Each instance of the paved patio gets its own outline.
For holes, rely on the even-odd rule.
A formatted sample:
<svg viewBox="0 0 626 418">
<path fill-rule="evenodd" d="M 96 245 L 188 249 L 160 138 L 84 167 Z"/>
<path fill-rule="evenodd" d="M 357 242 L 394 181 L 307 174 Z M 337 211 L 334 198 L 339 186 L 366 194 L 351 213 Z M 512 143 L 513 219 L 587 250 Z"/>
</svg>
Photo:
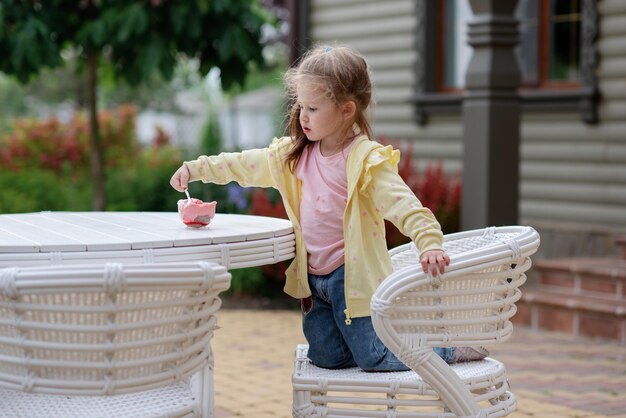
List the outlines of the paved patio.
<svg viewBox="0 0 626 418">
<path fill-rule="evenodd" d="M 579 418 L 626 417 L 626 346 L 611 342 L 577 338 L 564 334 L 531 330 L 518 326 L 510 340 L 492 350 L 492 355 L 507 365 L 511 386 L 518 399 L 518 410 L 509 417 L 515 418 Z M 213 341 L 215 357 L 216 418 L 238 417 L 251 418 L 291 418 L 291 377 L 295 344 L 305 341 L 301 329 L 299 312 L 295 310 L 260 310 L 224 309 L 219 313 L 218 328 Z"/>
</svg>

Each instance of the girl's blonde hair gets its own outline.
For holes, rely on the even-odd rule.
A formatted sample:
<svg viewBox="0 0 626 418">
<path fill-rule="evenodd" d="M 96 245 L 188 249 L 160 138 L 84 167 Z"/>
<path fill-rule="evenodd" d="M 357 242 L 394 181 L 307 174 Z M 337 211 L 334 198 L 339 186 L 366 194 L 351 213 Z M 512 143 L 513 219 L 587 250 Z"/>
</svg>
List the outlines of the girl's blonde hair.
<svg viewBox="0 0 626 418">
<path fill-rule="evenodd" d="M 355 50 L 349 47 L 343 46 L 332 47 L 328 46 L 317 46 L 301 57 L 296 66 L 289 69 L 284 76 L 284 81 L 290 105 L 286 127 L 287 133 L 294 140 L 294 145 L 287 155 L 286 162 L 293 172 L 304 150 L 310 143 L 303 131 L 299 121 L 300 113 L 300 107 L 297 101 L 297 87 L 301 82 L 317 87 L 338 106 L 350 100 L 354 102 L 356 106 L 355 118 L 352 125 L 356 125 L 360 134 L 365 134 L 368 138 L 373 139 L 372 130 L 366 112 L 372 98 L 372 88 L 368 66 L 363 56 Z"/>
</svg>

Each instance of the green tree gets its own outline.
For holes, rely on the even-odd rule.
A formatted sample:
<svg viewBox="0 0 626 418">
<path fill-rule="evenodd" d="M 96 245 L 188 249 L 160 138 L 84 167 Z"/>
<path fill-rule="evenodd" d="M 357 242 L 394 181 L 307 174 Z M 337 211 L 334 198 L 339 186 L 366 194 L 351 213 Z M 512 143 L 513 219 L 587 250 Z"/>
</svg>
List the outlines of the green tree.
<svg viewBox="0 0 626 418">
<path fill-rule="evenodd" d="M 108 65 L 115 77 L 136 85 L 157 72 L 167 80 L 171 79 L 177 60 L 180 55 L 199 59 L 201 72 L 204 76 L 213 66 L 220 68 L 223 87 L 227 89 L 232 85 L 243 83 L 250 64 L 263 65 L 261 38 L 261 26 L 269 20 L 269 16 L 259 4 L 257 0 L 71 0 L 0 0 L 0 71 L 14 75 L 24 83 L 45 68 L 65 65 L 67 55 L 80 61 L 79 70 L 85 72 L 87 77 L 87 105 L 90 122 L 91 175 L 94 182 L 92 208 L 101 211 L 105 205 L 103 153 L 97 118 L 97 91 L 98 69 Z"/>
</svg>

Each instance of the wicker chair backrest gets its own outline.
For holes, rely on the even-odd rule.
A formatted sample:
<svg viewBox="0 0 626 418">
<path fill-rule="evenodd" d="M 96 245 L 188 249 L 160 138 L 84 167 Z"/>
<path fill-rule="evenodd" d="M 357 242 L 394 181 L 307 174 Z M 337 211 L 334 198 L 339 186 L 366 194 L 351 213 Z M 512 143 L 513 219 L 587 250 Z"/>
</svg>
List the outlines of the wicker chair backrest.
<svg viewBox="0 0 626 418">
<path fill-rule="evenodd" d="M 127 265 L 112 263 L 100 265 L 73 265 L 0 269 L 0 386 L 35 393 L 86 395 L 107 395 L 136 392 L 169 385 L 189 376 L 207 364 L 210 354 L 209 342 L 215 327 L 215 314 L 221 303 L 217 295 L 230 286 L 230 274 L 220 265 L 203 262 L 196 263 Z"/>
<path fill-rule="evenodd" d="M 510 319 L 516 312 L 515 304 L 521 296 L 519 288 L 526 280 L 525 272 L 531 267 L 530 257 L 539 247 L 539 235 L 531 227 L 501 227 L 445 235 L 444 248 L 451 257 L 451 263 L 443 276 L 432 276 L 423 272 L 419 260 L 419 254 L 411 243 L 390 251 L 395 271 L 379 286 L 372 300 L 373 321 L 379 336 L 395 353 L 394 344 L 398 350 L 403 339 L 415 340 L 411 345 L 424 346 L 448 346 L 483 345 L 504 341 L 512 334 L 512 325 Z"/>
</svg>

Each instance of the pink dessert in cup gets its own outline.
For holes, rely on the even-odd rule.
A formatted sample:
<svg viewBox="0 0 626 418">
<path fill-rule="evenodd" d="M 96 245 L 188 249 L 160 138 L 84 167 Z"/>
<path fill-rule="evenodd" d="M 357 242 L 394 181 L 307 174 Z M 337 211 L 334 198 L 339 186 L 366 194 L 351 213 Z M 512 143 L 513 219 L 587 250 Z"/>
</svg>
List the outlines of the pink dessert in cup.
<svg viewBox="0 0 626 418">
<path fill-rule="evenodd" d="M 199 228 L 207 226 L 215 216 L 217 201 L 207 202 L 206 203 L 199 199 L 192 198 L 190 199 L 184 199 L 178 200 L 178 211 L 184 224 L 188 226 L 188 227 Z"/>
</svg>

